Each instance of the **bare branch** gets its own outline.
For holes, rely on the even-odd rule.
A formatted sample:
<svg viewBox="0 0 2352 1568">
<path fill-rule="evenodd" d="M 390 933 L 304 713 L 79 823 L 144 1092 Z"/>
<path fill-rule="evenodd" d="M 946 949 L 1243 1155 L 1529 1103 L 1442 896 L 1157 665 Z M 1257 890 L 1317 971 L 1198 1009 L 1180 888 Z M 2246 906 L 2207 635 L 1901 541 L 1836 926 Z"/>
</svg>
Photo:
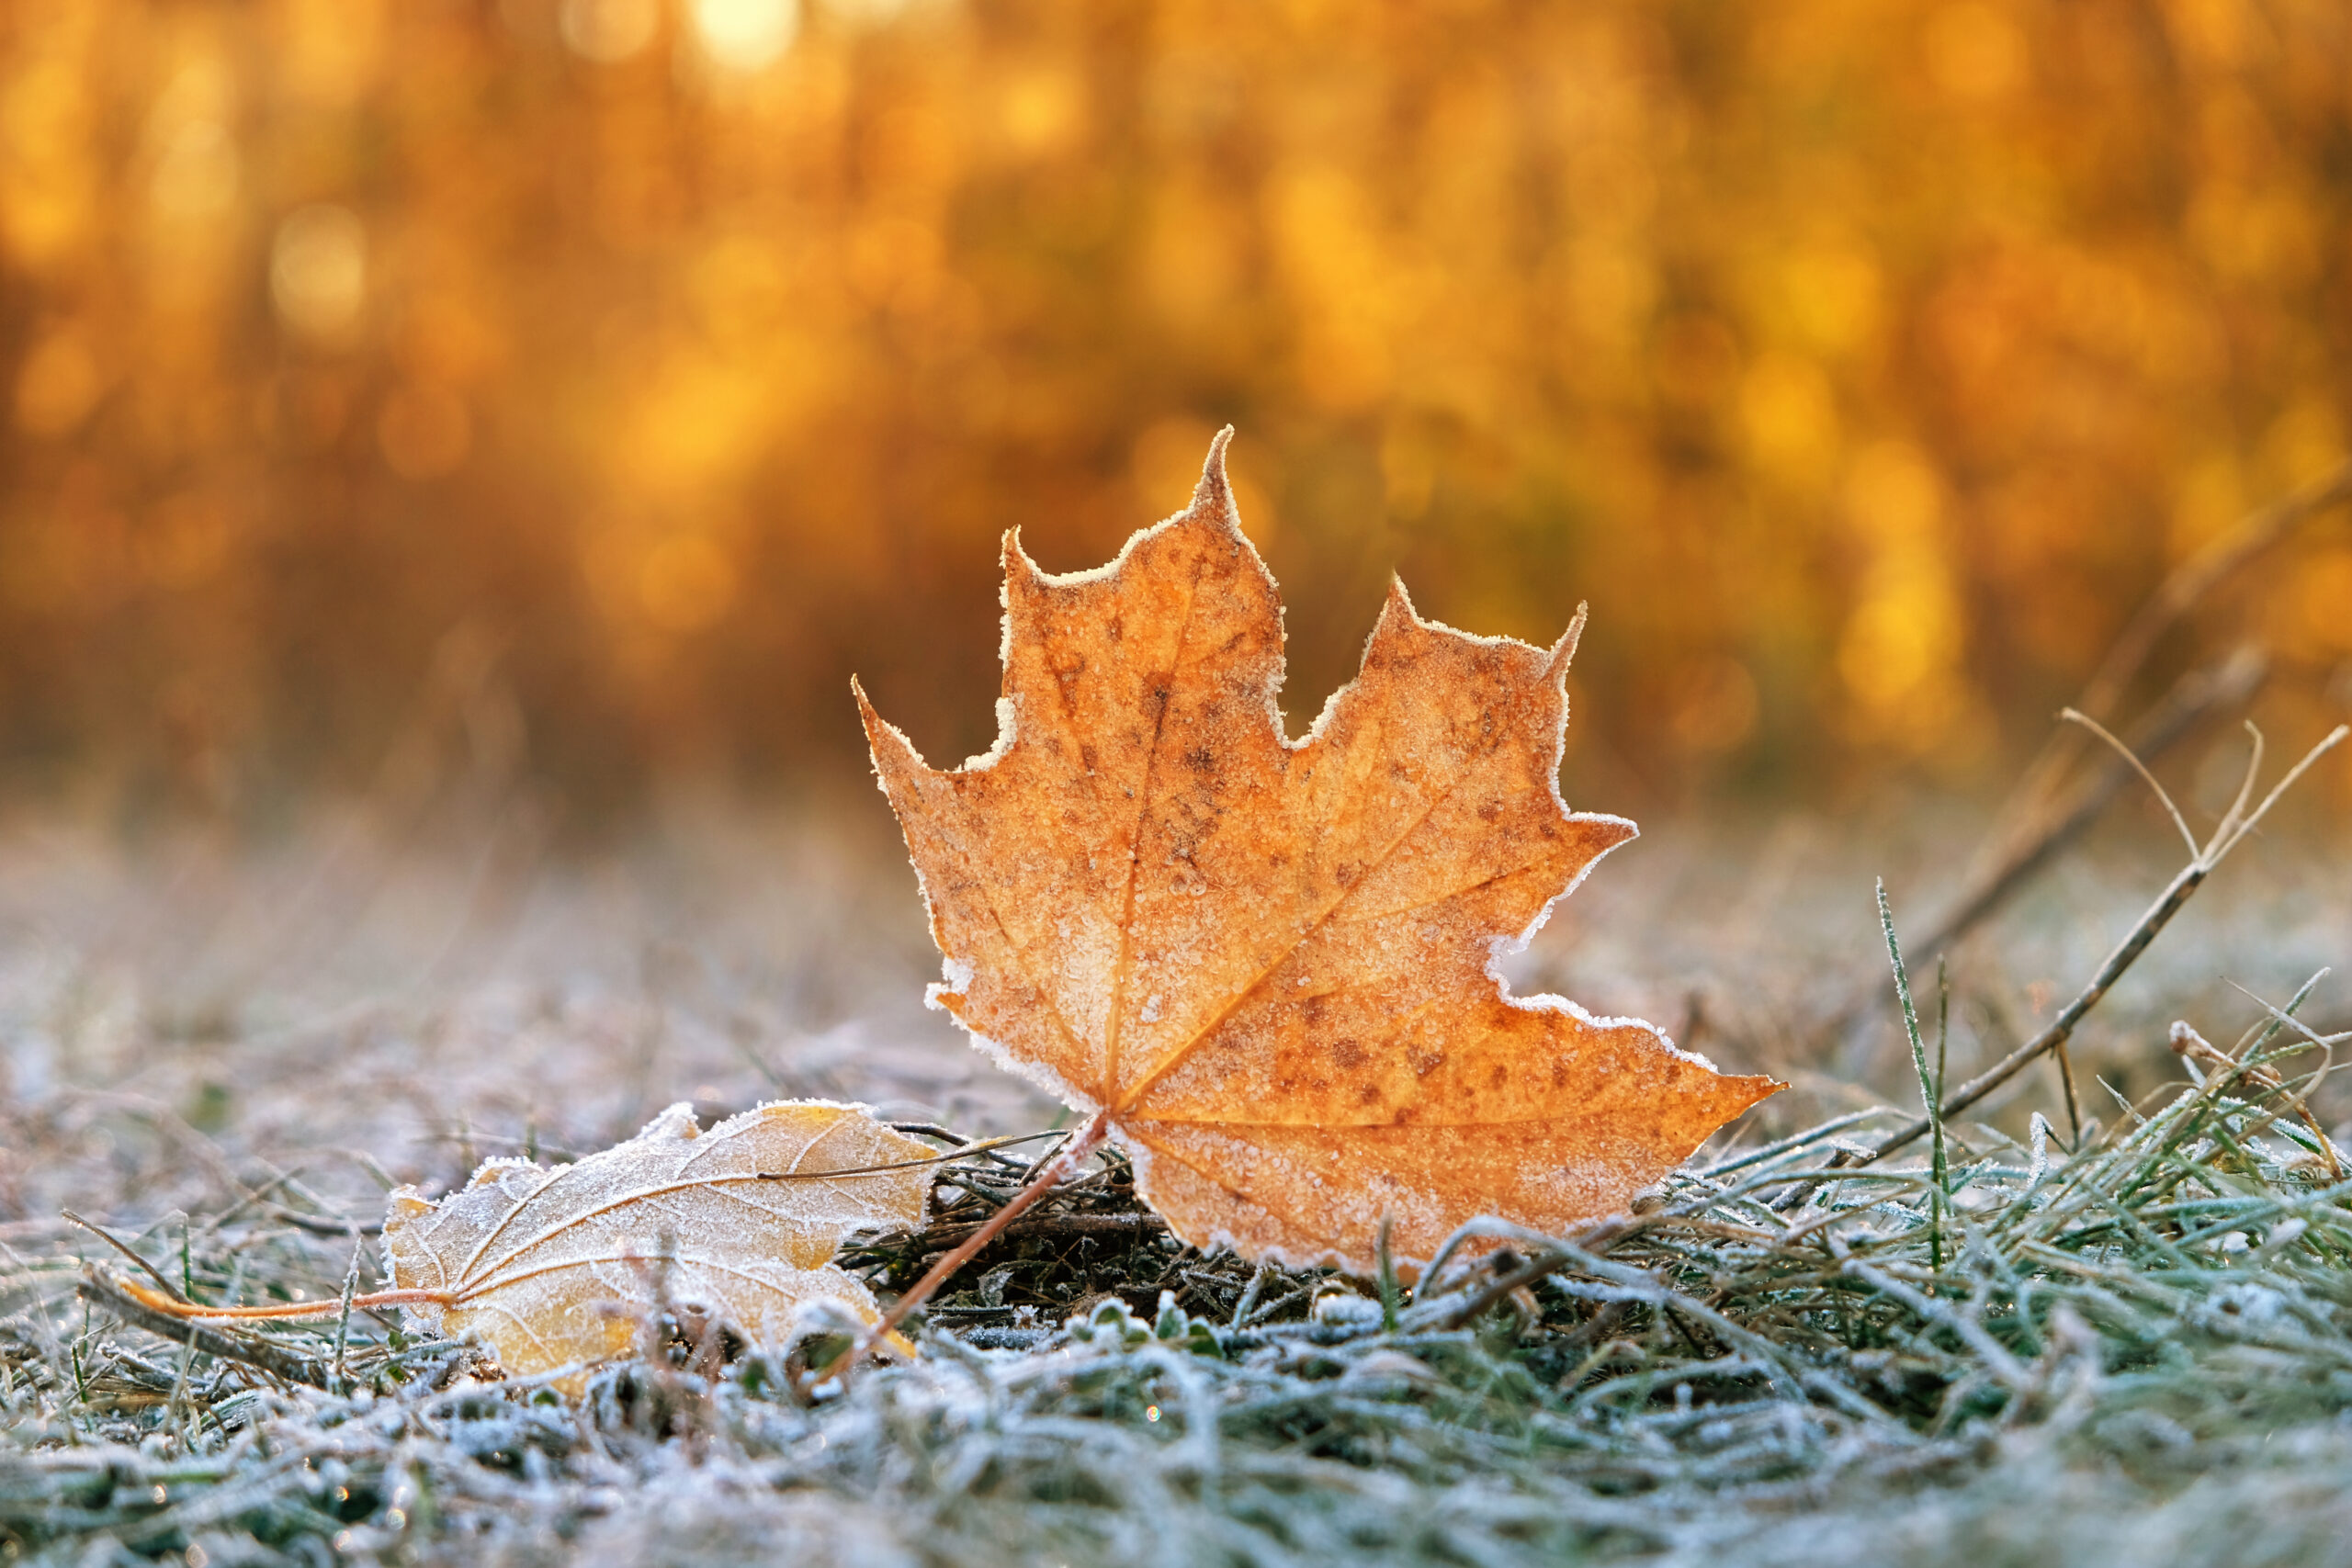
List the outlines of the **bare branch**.
<svg viewBox="0 0 2352 1568">
<path fill-rule="evenodd" d="M 2088 729 L 2118 753 L 2153 791 L 2178 830 L 2190 854 L 2195 856 L 2200 853 L 2199 842 L 2167 792 L 2149 769 L 2132 750 L 2097 720 L 2072 706 L 2061 710 L 2061 717 Z"/>
</svg>

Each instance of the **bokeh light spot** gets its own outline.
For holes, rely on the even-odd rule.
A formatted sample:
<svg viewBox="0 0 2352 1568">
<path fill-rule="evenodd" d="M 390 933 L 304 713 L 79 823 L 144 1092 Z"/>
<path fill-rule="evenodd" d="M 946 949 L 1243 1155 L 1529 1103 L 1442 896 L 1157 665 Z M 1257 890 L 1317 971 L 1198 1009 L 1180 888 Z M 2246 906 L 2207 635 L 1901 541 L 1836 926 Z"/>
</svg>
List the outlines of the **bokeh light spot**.
<svg viewBox="0 0 2352 1568">
<path fill-rule="evenodd" d="M 1855 456 L 1846 479 L 1845 497 L 1849 525 L 1865 554 L 1859 597 L 1840 638 L 1837 658 L 1838 673 L 1857 703 L 1861 728 L 1871 739 L 1921 752 L 1946 743 L 1968 702 L 1958 671 L 1967 631 L 1943 536 L 1944 491 L 1941 479 L 1925 455 L 1908 442 L 1874 442 Z"/>
<path fill-rule="evenodd" d="M 37 59 L 16 73 L 0 100 L 0 231 L 17 260 L 39 269 L 69 257 L 89 230 L 96 200 L 105 186 L 93 153 L 90 97 L 67 58 Z"/>
<path fill-rule="evenodd" d="M 1916 446 L 1899 441 L 1876 442 L 1857 454 L 1848 478 L 1846 497 L 1849 512 L 1859 534 L 1883 540 L 1917 541 L 1930 535 L 1941 517 L 1941 484 L 1934 469 Z"/>
<path fill-rule="evenodd" d="M 648 48 L 659 29 L 661 16 L 658 0 L 563 0 L 559 15 L 559 28 L 565 43 L 577 53 L 597 63 L 615 64 L 629 60 Z"/>
<path fill-rule="evenodd" d="M 761 70 L 779 60 L 796 38 L 801 21 L 797 0 L 692 0 L 691 16 L 701 47 L 714 62 L 729 69 L 748 73 Z"/>
<path fill-rule="evenodd" d="M 1786 259 L 1783 280 L 1794 325 L 1817 347 L 1833 354 L 1849 353 L 1866 344 L 1876 333 L 1880 311 L 1880 279 L 1877 265 L 1868 248 L 1852 241 L 1835 241 L 1799 248 Z"/>
<path fill-rule="evenodd" d="M 342 345 L 356 334 L 367 299 L 367 243 L 364 226 L 354 213 L 339 206 L 320 204 L 297 209 L 279 223 L 271 249 L 269 277 L 272 299 L 282 321 L 297 334 L 325 345 Z"/>
<path fill-rule="evenodd" d="M 669 727 L 707 728 L 711 756 L 854 750 L 829 671 L 938 668 L 927 744 L 985 744 L 995 537 L 1013 525 L 1068 569 L 1184 503 L 1215 427 L 1238 423 L 1233 471 L 1247 525 L 1292 594 L 1296 689 L 1329 690 L 1353 669 L 1372 590 L 1397 567 L 1434 616 L 1541 638 L 1588 596 L 1597 620 L 1577 730 L 1650 779 L 1738 754 L 1725 784 L 1944 763 L 1928 727 L 1998 721 L 2009 750 L 2030 746 L 2152 583 L 2261 503 L 2341 459 L 2352 399 L 2335 345 L 2352 333 L 2352 186 L 2333 149 L 2352 118 L 2352 37 L 2324 3 L 1807 0 L 1761 17 L 1735 7 L 1153 6 L 1146 27 L 975 0 L 38 0 L 0 33 L 0 419 L 17 460 L 0 491 L 0 745 L 34 744 L 101 775 L 152 670 L 204 669 L 260 746 L 334 770 L 385 743 L 341 690 L 390 691 L 457 604 L 514 618 L 551 786 L 669 762 Z M 2293 705 L 2344 662 L 2342 521 L 2256 561 L 2165 644 L 2166 667 L 2259 634 L 2280 662 L 2265 704 Z M 166 497 L 229 497 L 226 533 L 164 521 Z M 157 616 L 117 614 L 170 582 L 189 585 Z"/>
<path fill-rule="evenodd" d="M 1765 356 L 1750 368 L 1741 386 L 1739 412 L 1758 466 L 1785 480 L 1799 481 L 1818 477 L 1836 458 L 1840 435 L 1838 413 L 1830 383 L 1819 366 L 1800 355 L 1780 354 Z"/>
<path fill-rule="evenodd" d="M 212 119 L 195 119 L 181 126 L 171 138 L 155 164 L 151 182 L 151 198 L 158 212 L 167 218 L 187 220 L 218 219 L 232 210 L 239 189 L 240 167 L 235 145 L 226 127 Z"/>
<path fill-rule="evenodd" d="M 1004 84 L 998 115 L 1005 141 L 1016 152 L 1035 156 L 1057 150 L 1072 141 L 1083 127 L 1086 107 L 1082 85 L 1075 74 L 1066 70 L 1041 66 L 1012 73 Z"/>
<path fill-rule="evenodd" d="M 2023 85 L 2029 62 L 2026 41 L 2014 23 L 1995 7 L 1980 0 L 1966 0 L 1939 9 L 1929 20 L 1926 39 L 1928 68 L 1938 85 L 1958 99 L 1986 102 L 2007 96 Z"/>
</svg>

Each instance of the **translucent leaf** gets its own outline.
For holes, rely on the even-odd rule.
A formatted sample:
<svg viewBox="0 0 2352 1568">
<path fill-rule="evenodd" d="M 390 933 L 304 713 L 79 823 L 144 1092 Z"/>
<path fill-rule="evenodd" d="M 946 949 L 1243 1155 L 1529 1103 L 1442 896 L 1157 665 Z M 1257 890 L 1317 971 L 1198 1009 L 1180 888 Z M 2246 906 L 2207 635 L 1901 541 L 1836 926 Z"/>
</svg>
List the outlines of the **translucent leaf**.
<svg viewBox="0 0 2352 1568">
<path fill-rule="evenodd" d="M 721 1317 L 755 1342 L 783 1342 L 804 1306 L 820 1299 L 841 1303 L 869 1324 L 880 1314 L 864 1284 L 832 1262 L 843 1237 L 855 1231 L 917 1225 L 925 1213 L 935 1150 L 874 1120 L 862 1106 L 788 1101 L 763 1106 L 700 1131 L 689 1105 L 671 1106 L 631 1140 L 571 1165 L 549 1168 L 518 1159 L 485 1162 L 466 1188 L 435 1204 L 409 1187 L 393 1192 L 383 1238 L 395 1288 L 433 1293 L 411 1310 L 438 1333 L 484 1343 L 511 1373 L 526 1375 L 627 1352 L 645 1314 L 663 1305 Z"/>
</svg>

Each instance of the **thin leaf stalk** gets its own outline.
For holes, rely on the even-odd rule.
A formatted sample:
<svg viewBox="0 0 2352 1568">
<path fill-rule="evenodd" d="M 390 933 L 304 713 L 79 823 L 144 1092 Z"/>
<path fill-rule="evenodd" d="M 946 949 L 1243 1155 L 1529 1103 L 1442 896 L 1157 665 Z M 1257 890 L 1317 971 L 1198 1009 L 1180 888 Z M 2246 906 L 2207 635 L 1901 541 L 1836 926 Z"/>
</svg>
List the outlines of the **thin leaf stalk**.
<svg viewBox="0 0 2352 1568">
<path fill-rule="evenodd" d="M 864 1359 L 946 1281 L 1022 1213 L 1049 1193 L 1070 1172 L 1076 1169 L 1102 1145 L 1108 1134 L 1109 1111 L 1099 1111 L 1064 1149 L 1042 1168 L 1020 1191 L 960 1244 L 941 1258 L 857 1342 L 828 1369 L 828 1375 L 842 1371 Z"/>
</svg>

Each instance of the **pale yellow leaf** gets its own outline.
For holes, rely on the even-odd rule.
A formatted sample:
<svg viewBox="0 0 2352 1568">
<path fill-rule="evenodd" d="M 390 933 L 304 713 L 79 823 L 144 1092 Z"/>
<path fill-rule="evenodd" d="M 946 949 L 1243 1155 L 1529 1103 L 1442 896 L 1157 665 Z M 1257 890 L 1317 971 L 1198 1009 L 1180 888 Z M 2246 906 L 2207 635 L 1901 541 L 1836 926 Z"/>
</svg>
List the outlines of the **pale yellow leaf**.
<svg viewBox="0 0 2352 1568">
<path fill-rule="evenodd" d="M 511 1374 L 528 1375 L 627 1353 L 645 1315 L 662 1303 L 725 1319 L 755 1343 L 783 1343 L 805 1305 L 822 1298 L 842 1303 L 868 1324 L 879 1314 L 865 1284 L 832 1262 L 844 1237 L 856 1231 L 915 1226 L 924 1216 L 937 1151 L 874 1120 L 864 1107 L 815 1101 L 766 1104 L 701 1131 L 689 1106 L 672 1106 L 630 1141 L 563 1167 L 499 1159 L 483 1164 L 465 1189 L 434 1203 L 408 1187 L 392 1193 L 383 1240 L 396 1289 L 430 1292 L 411 1309 L 437 1333 L 484 1344 Z"/>
</svg>

